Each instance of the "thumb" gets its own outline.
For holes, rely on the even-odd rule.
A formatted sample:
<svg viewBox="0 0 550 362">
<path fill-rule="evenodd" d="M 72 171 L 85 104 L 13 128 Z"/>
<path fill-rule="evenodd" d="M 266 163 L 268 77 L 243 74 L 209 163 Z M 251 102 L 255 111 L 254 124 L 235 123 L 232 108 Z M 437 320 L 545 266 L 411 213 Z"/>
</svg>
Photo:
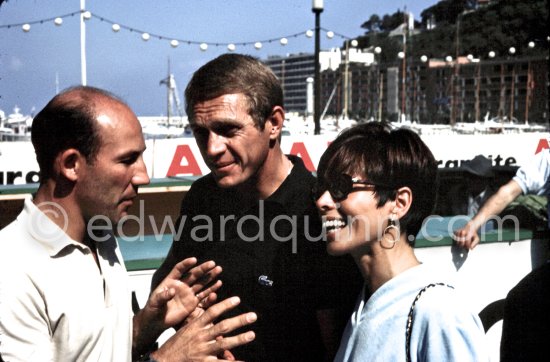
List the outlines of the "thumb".
<svg viewBox="0 0 550 362">
<path fill-rule="evenodd" d="M 175 294 L 175 289 L 164 286 L 160 291 L 155 291 L 151 297 L 150 303 L 151 302 L 151 307 L 161 308 L 165 306 L 174 296 Z"/>
</svg>

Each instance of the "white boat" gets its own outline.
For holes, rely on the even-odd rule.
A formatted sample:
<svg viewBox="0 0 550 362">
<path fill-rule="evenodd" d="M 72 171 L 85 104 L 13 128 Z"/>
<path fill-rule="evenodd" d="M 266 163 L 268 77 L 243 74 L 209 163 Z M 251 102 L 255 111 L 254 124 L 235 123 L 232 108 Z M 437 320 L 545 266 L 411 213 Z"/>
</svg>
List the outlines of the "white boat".
<svg viewBox="0 0 550 362">
<path fill-rule="evenodd" d="M 6 116 L 4 112 L 0 110 L 0 141 L 30 141 L 30 132 L 32 125 L 32 116 L 28 115 L 24 115 L 20 113 L 20 108 L 15 105 L 13 113 Z"/>
</svg>

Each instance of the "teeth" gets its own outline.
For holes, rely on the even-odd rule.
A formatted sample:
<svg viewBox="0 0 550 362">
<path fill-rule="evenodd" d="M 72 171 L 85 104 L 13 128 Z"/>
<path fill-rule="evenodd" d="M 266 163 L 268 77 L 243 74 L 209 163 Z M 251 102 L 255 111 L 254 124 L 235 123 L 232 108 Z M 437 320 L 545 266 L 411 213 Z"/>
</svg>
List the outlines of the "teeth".
<svg viewBox="0 0 550 362">
<path fill-rule="evenodd" d="M 343 220 L 339 219 L 335 219 L 333 220 L 328 220 L 323 223 L 324 228 L 327 229 L 338 229 L 343 227 L 347 225 L 346 224 Z"/>
</svg>

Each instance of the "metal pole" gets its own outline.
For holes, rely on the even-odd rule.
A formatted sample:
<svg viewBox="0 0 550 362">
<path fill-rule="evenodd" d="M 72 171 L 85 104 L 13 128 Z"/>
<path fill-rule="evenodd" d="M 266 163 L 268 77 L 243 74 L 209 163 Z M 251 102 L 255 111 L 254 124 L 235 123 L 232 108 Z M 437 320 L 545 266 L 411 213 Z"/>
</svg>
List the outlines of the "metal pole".
<svg viewBox="0 0 550 362">
<path fill-rule="evenodd" d="M 348 119 L 348 115 L 349 93 L 349 77 L 348 79 L 349 73 L 348 75 L 349 69 L 349 40 L 345 40 L 345 49 L 346 53 L 345 57 L 344 76 L 344 100 L 343 119 Z"/>
<path fill-rule="evenodd" d="M 281 86 L 283 90 L 283 97 L 285 93 L 285 60 L 283 59 L 281 63 Z"/>
<path fill-rule="evenodd" d="M 315 16 L 315 45 L 314 84 L 314 125 L 315 123 L 314 132 L 315 136 L 320 134 L 320 123 L 321 93 L 320 68 L 319 56 L 320 50 L 320 15 L 323 9 L 313 9 Z"/>
<path fill-rule="evenodd" d="M 379 93 L 378 106 L 378 122 L 382 122 L 383 99 L 384 83 L 384 77 L 382 73 L 379 73 L 379 90 L 378 95 Z"/>
<path fill-rule="evenodd" d="M 458 112 L 458 94 L 461 89 L 460 84 L 460 65 L 459 61 L 460 49 L 460 29 L 461 23 L 463 16 L 474 11 L 472 10 L 465 10 L 457 16 L 456 30 L 455 49 L 455 55 L 454 74 L 451 79 L 452 79 L 452 85 L 451 116 L 450 123 L 453 128 L 455 125 Z M 461 115 L 463 111 L 463 106 L 461 106 Z"/>
<path fill-rule="evenodd" d="M 476 65 L 476 80 L 475 101 L 475 122 L 479 122 L 480 120 L 480 93 L 481 73 L 481 64 L 478 62 Z"/>
<path fill-rule="evenodd" d="M 455 51 L 455 61 L 453 73 L 452 78 L 451 76 L 452 81 L 451 106 L 451 111 L 450 124 L 453 128 L 456 123 L 457 105 L 458 107 L 457 96 L 458 98 L 457 91 L 459 80 L 458 81 L 459 74 L 459 60 L 458 62 L 459 54 L 459 49 L 460 45 L 459 44 L 460 24 L 462 13 L 457 18 L 456 30 Z"/>
<path fill-rule="evenodd" d="M 167 126 L 170 126 L 171 119 L 172 101 L 172 77 L 170 63 L 170 58 L 168 58 L 168 67 L 167 88 Z"/>
<path fill-rule="evenodd" d="M 501 122 L 502 124 L 505 113 L 505 88 L 504 69 L 504 65 L 502 61 L 501 60 L 500 69 L 500 84 L 499 105 L 498 114 L 499 122 Z"/>
<path fill-rule="evenodd" d="M 531 89 L 532 83 L 532 77 L 531 62 L 529 59 L 528 63 L 527 78 L 526 90 L 525 109 L 525 124 L 528 124 L 529 114 L 529 106 L 530 106 L 532 87 Z"/>
<path fill-rule="evenodd" d="M 515 63 L 513 63 L 512 66 L 512 75 L 511 84 L 510 89 L 511 87 L 510 98 L 509 118 L 509 122 L 513 121 L 514 110 L 515 102 L 515 94 L 514 96 L 515 88 Z"/>
<path fill-rule="evenodd" d="M 81 9 L 80 18 L 80 39 L 81 61 L 81 84 L 86 87 L 87 84 L 87 80 L 86 57 L 86 29 L 84 16 L 85 6 L 85 0 L 80 0 L 80 11 Z"/>
</svg>

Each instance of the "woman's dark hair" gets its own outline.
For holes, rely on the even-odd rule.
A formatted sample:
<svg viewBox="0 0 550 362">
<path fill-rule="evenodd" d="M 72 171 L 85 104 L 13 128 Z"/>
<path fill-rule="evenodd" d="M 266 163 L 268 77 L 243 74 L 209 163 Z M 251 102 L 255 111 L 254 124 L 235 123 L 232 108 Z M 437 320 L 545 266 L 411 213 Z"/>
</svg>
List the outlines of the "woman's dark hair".
<svg viewBox="0 0 550 362">
<path fill-rule="evenodd" d="M 381 207 L 387 202 L 396 198 L 396 190 L 407 185 L 412 191 L 413 199 L 409 212 L 399 220 L 401 229 L 414 237 L 419 231 L 423 221 L 432 211 L 435 205 L 438 184 L 437 179 L 437 163 L 432 153 L 416 133 L 408 129 L 402 129 L 391 130 L 387 124 L 372 122 L 355 126 L 344 131 L 331 143 L 321 158 L 318 169 L 318 182 L 322 184 L 343 173 L 365 177 L 370 181 L 380 186 L 376 186 L 375 191 L 378 201 L 377 206 Z M 414 238 L 408 238 L 409 244 L 414 245 Z"/>
<path fill-rule="evenodd" d="M 270 68 L 252 56 L 237 54 L 224 54 L 212 60 L 204 65 L 195 72 L 185 90 L 186 112 L 191 121 L 194 117 L 194 107 L 196 103 L 203 102 L 227 94 L 243 93 L 248 101 L 248 112 L 255 122 L 258 129 L 263 129 L 266 120 L 270 115 L 275 106 L 283 106 L 283 92 L 279 81 Z"/>
<path fill-rule="evenodd" d="M 70 88 L 55 96 L 33 119 L 31 137 L 40 171 L 40 177 L 41 183 L 54 176 L 53 171 L 54 160 L 60 152 L 70 148 L 76 149 L 85 157 L 88 162 L 93 163 L 101 145 L 101 141 L 96 120 L 96 105 L 102 99 L 113 99 L 124 104 L 120 99 L 108 92 L 97 88 L 86 86 L 78 86 Z"/>
</svg>

